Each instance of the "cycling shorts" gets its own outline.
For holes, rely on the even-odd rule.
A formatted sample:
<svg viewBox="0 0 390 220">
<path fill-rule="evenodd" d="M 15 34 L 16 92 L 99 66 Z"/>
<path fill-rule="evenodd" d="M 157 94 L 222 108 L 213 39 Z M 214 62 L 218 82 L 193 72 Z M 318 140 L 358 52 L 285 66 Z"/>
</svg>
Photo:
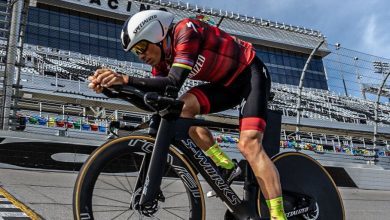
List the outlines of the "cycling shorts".
<svg viewBox="0 0 390 220">
<path fill-rule="evenodd" d="M 255 57 L 252 62 L 230 85 L 226 87 L 222 85 L 214 83 L 203 84 L 192 88 L 187 92 L 196 96 L 201 108 L 201 114 L 215 113 L 230 109 L 239 105 L 239 130 L 257 130 L 264 133 L 266 122 L 267 103 L 270 95 L 271 79 L 268 70 L 262 61 L 257 57 Z"/>
</svg>

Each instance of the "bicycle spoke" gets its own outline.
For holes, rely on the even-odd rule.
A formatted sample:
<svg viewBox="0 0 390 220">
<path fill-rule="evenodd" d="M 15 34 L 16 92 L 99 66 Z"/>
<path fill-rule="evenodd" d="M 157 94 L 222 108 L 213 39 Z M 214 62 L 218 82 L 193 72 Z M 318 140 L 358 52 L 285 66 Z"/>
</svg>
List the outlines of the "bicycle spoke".
<svg viewBox="0 0 390 220">
<path fill-rule="evenodd" d="M 93 211 L 97 213 L 98 212 L 114 212 L 123 211 L 127 211 L 130 209 L 128 208 L 126 209 L 119 209 L 105 210 L 101 210 L 95 211 L 97 210 Z"/>
<path fill-rule="evenodd" d="M 176 193 L 172 193 L 173 195 L 166 197 L 165 198 L 167 199 L 180 195 L 184 194 L 186 192 L 178 192 Z"/>
<path fill-rule="evenodd" d="M 132 186 L 131 185 L 130 181 L 129 180 L 129 176 L 126 175 L 128 174 L 125 174 L 127 183 L 128 183 L 130 188 L 131 192 L 134 192 L 134 190 Z"/>
<path fill-rule="evenodd" d="M 120 183 L 123 188 L 124 186 L 125 191 L 129 192 L 129 194 L 132 194 L 124 185 L 119 179 L 116 175 L 115 178 L 119 183 Z"/>
<path fill-rule="evenodd" d="M 111 205 L 103 204 L 105 205 L 95 204 L 94 205 L 94 206 L 103 207 L 112 207 L 123 208 L 127 208 L 130 206 L 125 206 Z"/>
<path fill-rule="evenodd" d="M 133 213 L 129 216 L 127 220 L 130 220 L 131 218 L 134 214 L 135 213 L 137 212 L 133 211 Z"/>
<path fill-rule="evenodd" d="M 106 199 L 112 201 L 113 201 L 124 204 L 128 204 L 130 203 L 126 202 L 114 199 L 109 198 L 104 196 L 97 195 L 95 194 L 94 196 L 104 199 Z"/>
<path fill-rule="evenodd" d="M 180 216 L 174 213 L 169 211 L 164 208 L 162 208 L 163 210 L 179 218 L 184 220 L 185 219 Z"/>
<path fill-rule="evenodd" d="M 169 183 L 165 186 L 160 189 L 162 190 L 166 188 L 174 183 L 175 183 L 175 181 L 171 181 L 173 182 Z"/>
<path fill-rule="evenodd" d="M 126 210 L 121 213 L 113 218 L 111 219 L 113 220 L 117 218 L 129 210 L 130 209 Z"/>
<path fill-rule="evenodd" d="M 134 193 L 127 190 L 125 190 L 119 187 L 105 181 L 101 179 L 97 180 L 99 181 L 115 188 L 122 191 L 129 193 L 131 195 Z"/>
<path fill-rule="evenodd" d="M 164 209 L 169 209 L 181 211 L 187 211 L 188 207 L 186 206 L 179 206 L 175 207 L 161 207 Z M 187 210 L 184 210 L 185 209 Z"/>
</svg>

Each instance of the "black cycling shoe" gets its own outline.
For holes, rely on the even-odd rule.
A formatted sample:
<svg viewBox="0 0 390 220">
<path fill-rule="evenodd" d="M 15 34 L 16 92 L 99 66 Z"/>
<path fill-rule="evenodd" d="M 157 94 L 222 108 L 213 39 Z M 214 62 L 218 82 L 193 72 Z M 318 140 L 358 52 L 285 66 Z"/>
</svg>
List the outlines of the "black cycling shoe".
<svg viewBox="0 0 390 220">
<path fill-rule="evenodd" d="M 233 160 L 234 166 L 232 169 L 228 169 L 220 168 L 220 171 L 222 175 L 223 179 L 225 179 L 229 186 L 233 181 L 234 179 L 240 175 L 242 171 L 237 162 Z"/>
</svg>

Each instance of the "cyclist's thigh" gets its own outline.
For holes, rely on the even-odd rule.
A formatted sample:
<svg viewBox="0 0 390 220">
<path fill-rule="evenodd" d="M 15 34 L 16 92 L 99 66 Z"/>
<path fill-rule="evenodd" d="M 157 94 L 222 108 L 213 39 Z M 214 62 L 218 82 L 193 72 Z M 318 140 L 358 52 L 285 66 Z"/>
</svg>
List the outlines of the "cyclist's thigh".
<svg viewBox="0 0 390 220">
<path fill-rule="evenodd" d="M 246 86 L 251 89 L 249 89 L 243 98 L 241 106 L 240 116 L 240 120 L 244 120 L 242 125 L 241 130 L 246 130 L 250 129 L 254 125 L 258 124 L 256 119 L 263 121 L 265 124 L 267 108 L 267 104 L 270 92 L 271 81 L 269 73 L 267 69 L 260 59 L 256 57 L 250 66 L 245 70 L 249 72 L 250 78 L 250 85 Z"/>
<path fill-rule="evenodd" d="M 200 113 L 203 114 L 214 113 L 230 109 L 240 104 L 241 100 L 241 96 L 237 92 L 230 88 L 217 84 L 207 83 L 209 84 L 203 84 L 192 88 L 187 92 L 194 95 L 197 99 L 200 105 Z"/>
</svg>

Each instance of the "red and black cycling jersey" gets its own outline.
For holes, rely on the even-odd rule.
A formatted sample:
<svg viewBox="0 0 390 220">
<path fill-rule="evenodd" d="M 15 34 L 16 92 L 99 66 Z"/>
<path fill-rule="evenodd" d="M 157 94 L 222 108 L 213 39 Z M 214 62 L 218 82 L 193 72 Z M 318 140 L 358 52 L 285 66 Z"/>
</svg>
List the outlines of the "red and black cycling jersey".
<svg viewBox="0 0 390 220">
<path fill-rule="evenodd" d="M 255 53 L 252 44 L 234 37 L 219 29 L 218 27 L 212 26 L 196 19 L 187 18 L 180 21 L 175 25 L 170 33 L 171 45 L 171 50 L 165 53 L 165 60 L 153 67 L 152 72 L 153 76 L 167 76 L 172 67 L 179 67 L 191 70 L 187 78 L 221 84 L 226 86 L 230 85 L 239 74 L 250 64 L 254 57 Z"/>
</svg>

